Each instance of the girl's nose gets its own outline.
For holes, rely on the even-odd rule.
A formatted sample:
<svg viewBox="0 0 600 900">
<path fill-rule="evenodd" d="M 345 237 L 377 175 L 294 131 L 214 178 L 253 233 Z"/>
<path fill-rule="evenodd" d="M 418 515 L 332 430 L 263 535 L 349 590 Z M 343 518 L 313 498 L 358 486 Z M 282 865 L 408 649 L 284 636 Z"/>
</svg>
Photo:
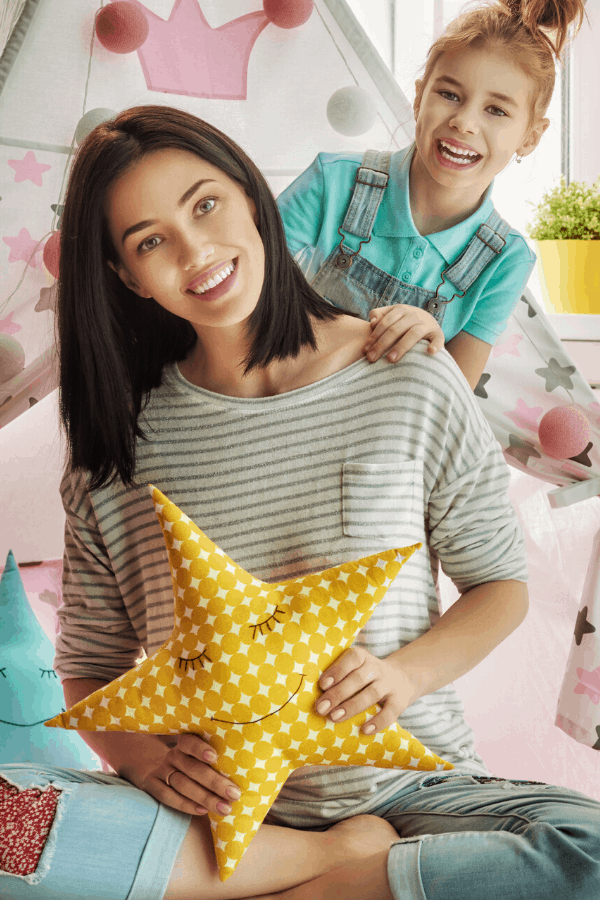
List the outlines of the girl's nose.
<svg viewBox="0 0 600 900">
<path fill-rule="evenodd" d="M 449 125 L 454 128 L 459 132 L 465 134 L 477 134 L 479 131 L 477 116 L 474 110 L 465 107 L 456 111 L 449 121 Z"/>
</svg>

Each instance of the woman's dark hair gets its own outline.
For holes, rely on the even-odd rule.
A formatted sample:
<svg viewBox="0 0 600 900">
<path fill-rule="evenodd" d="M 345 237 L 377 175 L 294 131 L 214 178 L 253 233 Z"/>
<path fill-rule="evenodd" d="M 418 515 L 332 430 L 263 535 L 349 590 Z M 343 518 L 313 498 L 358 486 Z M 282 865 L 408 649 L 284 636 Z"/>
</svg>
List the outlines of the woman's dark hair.
<svg viewBox="0 0 600 900">
<path fill-rule="evenodd" d="M 160 105 L 131 108 L 95 128 L 80 146 L 71 171 L 63 212 L 57 312 L 57 335 L 59 355 L 60 416 L 67 438 L 70 468 L 88 471 L 90 490 L 112 482 L 118 476 L 127 486 L 134 483 L 137 438 L 147 439 L 137 420 L 154 387 L 160 386 L 162 369 L 167 363 L 184 359 L 196 341 L 196 334 L 190 323 L 128 289 L 107 263 L 119 261 L 109 233 L 105 212 L 106 196 L 117 178 L 148 154 L 163 149 L 185 149 L 218 168 L 241 186 L 256 207 L 257 227 L 265 250 L 265 276 L 259 300 L 249 320 L 250 347 L 245 371 L 264 366 L 274 360 L 297 356 L 303 346 L 317 347 L 310 316 L 323 321 L 344 314 L 321 297 L 310 287 L 288 250 L 284 230 L 273 194 L 257 167 L 231 139 L 211 125 L 181 110 Z"/>
</svg>

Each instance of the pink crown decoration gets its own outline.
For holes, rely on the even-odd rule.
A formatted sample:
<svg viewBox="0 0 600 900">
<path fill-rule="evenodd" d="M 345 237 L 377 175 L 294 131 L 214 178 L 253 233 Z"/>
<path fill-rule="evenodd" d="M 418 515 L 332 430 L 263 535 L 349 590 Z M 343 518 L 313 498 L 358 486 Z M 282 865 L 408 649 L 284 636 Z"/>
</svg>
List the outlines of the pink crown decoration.
<svg viewBox="0 0 600 900">
<path fill-rule="evenodd" d="M 249 57 L 255 42 L 261 32 L 270 21 L 263 11 L 250 13 L 214 29 L 208 23 L 197 0 L 177 0 L 167 21 L 152 13 L 138 0 L 129 0 L 146 15 L 149 27 L 148 37 L 137 51 L 148 89 L 153 91 L 213 99 L 244 100 L 247 94 L 247 73 Z"/>
</svg>

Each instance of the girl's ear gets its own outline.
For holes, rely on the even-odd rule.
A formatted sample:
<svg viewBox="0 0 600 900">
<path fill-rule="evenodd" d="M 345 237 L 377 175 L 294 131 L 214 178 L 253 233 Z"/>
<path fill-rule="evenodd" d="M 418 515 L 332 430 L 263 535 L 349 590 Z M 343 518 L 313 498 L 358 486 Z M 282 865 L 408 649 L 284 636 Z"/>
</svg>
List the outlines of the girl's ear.
<svg viewBox="0 0 600 900">
<path fill-rule="evenodd" d="M 538 120 L 529 130 L 523 142 L 517 152 L 519 156 L 528 156 L 537 147 L 543 134 L 549 126 L 550 122 L 549 118 L 543 118 Z"/>
<path fill-rule="evenodd" d="M 115 272 L 126 287 L 133 291 L 142 298 L 146 299 L 150 299 L 152 295 L 146 292 L 132 277 L 126 268 L 122 265 L 116 266 L 110 261 L 108 261 L 108 266 Z"/>
</svg>

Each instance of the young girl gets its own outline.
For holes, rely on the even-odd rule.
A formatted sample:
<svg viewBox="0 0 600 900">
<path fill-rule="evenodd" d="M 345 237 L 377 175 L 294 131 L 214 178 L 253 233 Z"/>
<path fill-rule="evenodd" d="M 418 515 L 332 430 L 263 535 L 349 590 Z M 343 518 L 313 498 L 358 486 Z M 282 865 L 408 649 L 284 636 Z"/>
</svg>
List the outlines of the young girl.
<svg viewBox="0 0 600 900">
<path fill-rule="evenodd" d="M 267 825 L 286 828 L 260 829 L 241 865 L 227 882 L 219 882 L 205 811 L 226 814 L 240 790 L 212 768 L 214 750 L 196 733 L 179 734 L 173 744 L 153 733 L 82 732 L 82 737 L 131 785 L 131 817 L 120 779 L 118 816 L 112 817 L 109 784 L 93 791 L 94 803 L 86 824 L 81 777 L 58 779 L 58 787 L 77 798 L 48 836 L 56 844 L 52 889 L 20 894 L 2 874 L 2 897 L 57 897 L 63 865 L 70 864 L 71 884 L 84 864 L 88 882 L 115 863 L 115 835 L 125 879 L 112 889 L 111 900 L 162 900 L 195 900 L 259 895 L 318 879 L 335 866 L 344 885 L 350 856 L 366 830 L 361 859 L 387 879 L 394 899 L 445 896 L 483 900 L 499 889 L 503 900 L 525 897 L 596 899 L 600 867 L 600 805 L 572 791 L 497 779 L 484 767 L 451 681 L 472 668 L 519 624 L 527 609 L 525 554 L 517 520 L 507 496 L 508 468 L 465 380 L 444 350 L 432 357 L 415 345 L 395 367 L 362 358 L 369 325 L 332 307 L 309 286 L 290 256 L 272 193 L 254 165 L 232 141 L 206 123 L 178 110 L 154 106 L 128 110 L 94 130 L 82 145 L 73 166 L 63 216 L 58 313 L 61 407 L 71 457 L 61 487 L 66 514 L 64 585 L 55 663 L 69 707 L 133 666 L 142 648 L 150 655 L 172 634 L 173 598 L 168 558 L 146 483 L 155 483 L 240 565 L 266 581 L 283 580 L 402 544 L 422 542 L 422 549 L 382 600 L 355 644 L 321 676 L 316 713 L 341 723 L 378 702 L 380 710 L 364 727 L 372 733 L 397 720 L 456 768 L 446 775 L 365 767 L 308 766 L 291 775 L 269 813 Z M 439 560 L 462 594 L 450 610 L 439 616 L 434 576 Z M 379 831 L 360 818 L 344 853 L 342 819 L 377 815 Z M 100 858 L 90 858 L 92 825 L 102 836 Z M 5 779 L 23 787 L 33 778 L 11 771 Z M 312 847 L 331 826 L 337 828 L 314 857 Z M 390 850 L 390 826 L 403 837 Z"/>
<path fill-rule="evenodd" d="M 522 236 L 496 213 L 491 198 L 493 179 L 516 156 L 517 163 L 534 150 L 550 122 L 544 116 L 554 90 L 556 56 L 560 55 L 572 20 L 582 21 L 583 0 L 502 0 L 469 12 L 454 20 L 430 48 L 423 76 L 416 84 L 414 143 L 393 154 L 368 151 L 363 158 L 354 153 L 321 153 L 306 171 L 278 199 L 290 249 L 313 287 L 333 304 L 370 320 L 373 331 L 364 349 L 371 361 L 385 353 L 392 362 L 423 337 L 429 339 L 431 353 L 445 345 L 475 389 L 495 340 L 503 330 L 535 264 L 535 257 Z"/>
</svg>

